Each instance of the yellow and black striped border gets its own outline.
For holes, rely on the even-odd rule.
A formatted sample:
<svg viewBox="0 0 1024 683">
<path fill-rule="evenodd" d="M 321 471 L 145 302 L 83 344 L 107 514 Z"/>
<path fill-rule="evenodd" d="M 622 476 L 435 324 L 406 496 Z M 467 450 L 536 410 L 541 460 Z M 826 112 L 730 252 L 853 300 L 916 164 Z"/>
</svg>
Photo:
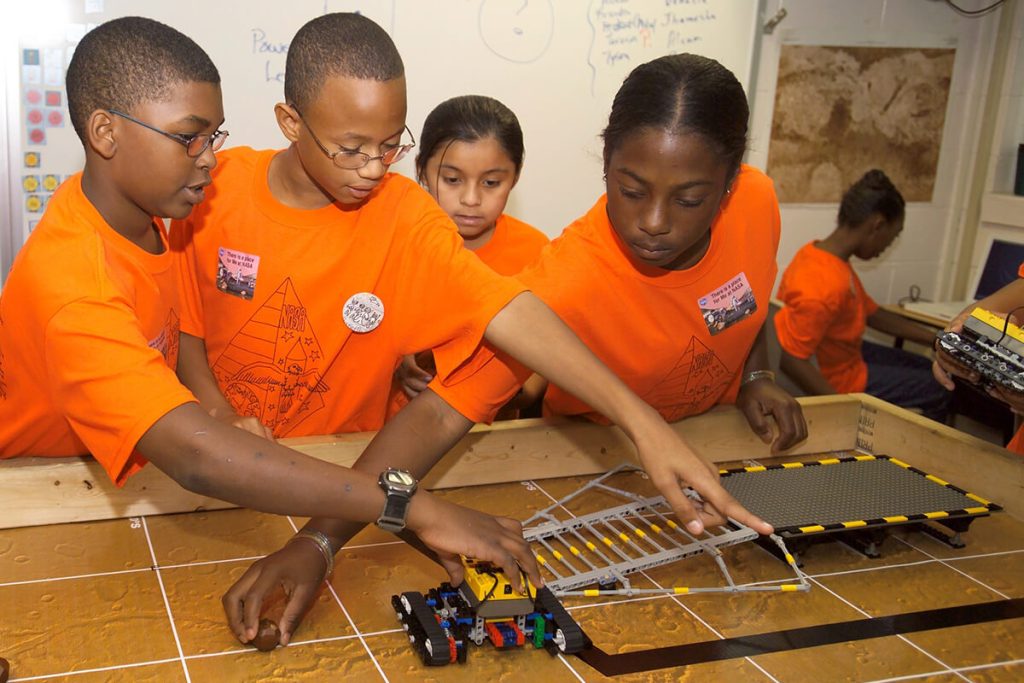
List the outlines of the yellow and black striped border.
<svg viewBox="0 0 1024 683">
<path fill-rule="evenodd" d="M 921 476 L 935 484 L 955 491 L 977 502 L 980 505 L 967 508 L 892 516 L 881 518 L 862 520 L 852 520 L 829 524 L 812 524 L 803 526 L 776 528 L 776 533 L 788 536 L 802 535 L 851 529 L 901 524 L 948 518 L 958 518 L 987 515 L 992 512 L 1001 511 L 1002 507 L 979 496 L 959 488 L 937 477 L 890 456 L 860 454 L 851 456 L 835 457 L 803 462 L 790 462 L 761 466 L 725 469 L 719 469 L 720 476 L 725 477 L 740 473 L 754 473 L 775 470 L 834 465 L 847 462 L 861 461 L 885 460 Z"/>
</svg>

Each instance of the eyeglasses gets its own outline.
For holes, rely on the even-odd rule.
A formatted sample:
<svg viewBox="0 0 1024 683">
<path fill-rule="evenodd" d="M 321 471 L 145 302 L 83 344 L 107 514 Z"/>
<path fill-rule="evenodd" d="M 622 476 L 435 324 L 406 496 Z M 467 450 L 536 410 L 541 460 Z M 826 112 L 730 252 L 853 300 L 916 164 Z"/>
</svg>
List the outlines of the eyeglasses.
<svg viewBox="0 0 1024 683">
<path fill-rule="evenodd" d="M 380 160 L 383 165 L 388 166 L 401 160 L 416 144 L 414 137 L 408 127 L 404 125 L 404 131 L 408 132 L 411 142 L 406 144 L 401 144 L 390 147 L 380 155 L 372 156 L 359 151 L 342 148 L 336 151 L 332 152 L 327 149 L 309 126 L 297 108 L 293 107 L 318 146 L 336 167 L 347 170 L 359 170 L 375 160 Z"/>
<path fill-rule="evenodd" d="M 199 158 L 209 147 L 215 152 L 221 148 L 229 134 L 229 131 L 219 130 L 211 134 L 204 134 L 188 135 L 172 133 L 162 130 L 117 110 L 108 109 L 109 112 L 156 132 L 181 144 L 185 147 L 187 156 L 191 158 Z"/>
</svg>

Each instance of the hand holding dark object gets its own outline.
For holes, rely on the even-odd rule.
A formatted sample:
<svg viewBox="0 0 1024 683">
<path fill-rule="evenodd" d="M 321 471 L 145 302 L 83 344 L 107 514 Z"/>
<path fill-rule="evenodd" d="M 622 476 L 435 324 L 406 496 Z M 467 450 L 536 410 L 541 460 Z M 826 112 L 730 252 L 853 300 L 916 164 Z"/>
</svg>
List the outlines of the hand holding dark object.
<svg viewBox="0 0 1024 683">
<path fill-rule="evenodd" d="M 252 639 L 251 644 L 256 647 L 259 651 L 267 652 L 276 648 L 280 642 L 281 632 L 275 622 L 266 618 L 260 620 L 256 636 Z"/>
<path fill-rule="evenodd" d="M 323 557 L 314 545 L 305 542 L 288 544 L 253 564 L 229 589 L 222 598 L 222 604 L 230 627 L 240 642 L 247 644 L 257 638 L 265 619 L 261 619 L 261 612 L 268 597 L 280 589 L 286 595 L 286 603 L 279 621 L 280 644 L 287 645 L 299 624 L 312 605 L 324 581 L 325 565 Z"/>
</svg>

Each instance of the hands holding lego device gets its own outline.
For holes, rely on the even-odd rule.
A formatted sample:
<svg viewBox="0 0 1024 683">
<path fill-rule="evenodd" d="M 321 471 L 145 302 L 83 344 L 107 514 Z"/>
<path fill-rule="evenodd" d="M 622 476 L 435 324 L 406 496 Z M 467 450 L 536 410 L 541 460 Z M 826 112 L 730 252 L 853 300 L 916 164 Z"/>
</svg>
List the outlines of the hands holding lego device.
<svg viewBox="0 0 1024 683">
<path fill-rule="evenodd" d="M 526 590 L 522 577 L 524 573 L 533 586 L 542 586 L 543 582 L 536 560 L 523 537 L 522 526 L 517 520 L 494 516 L 445 501 L 424 491 L 420 491 L 413 495 L 406 526 L 431 550 L 448 573 L 453 586 L 462 583 L 466 572 L 460 555 L 479 558 L 499 567 L 507 577 L 516 577 L 516 587 L 521 594 Z M 287 645 L 291 636 L 319 594 L 326 576 L 327 565 L 318 546 L 308 542 L 289 542 L 278 550 L 253 564 L 221 599 L 229 626 L 241 643 L 250 643 L 257 635 L 261 618 L 269 609 L 268 605 L 283 595 L 285 604 L 278 621 L 281 645 Z"/>
<path fill-rule="evenodd" d="M 992 396 L 1008 404 L 1014 412 L 1024 413 L 1024 332 L 1016 323 L 1013 314 L 998 314 L 973 305 L 961 313 L 937 337 L 933 373 L 937 381 L 949 390 L 956 388 L 952 377 L 957 376 L 971 383 L 984 386 Z"/>
</svg>

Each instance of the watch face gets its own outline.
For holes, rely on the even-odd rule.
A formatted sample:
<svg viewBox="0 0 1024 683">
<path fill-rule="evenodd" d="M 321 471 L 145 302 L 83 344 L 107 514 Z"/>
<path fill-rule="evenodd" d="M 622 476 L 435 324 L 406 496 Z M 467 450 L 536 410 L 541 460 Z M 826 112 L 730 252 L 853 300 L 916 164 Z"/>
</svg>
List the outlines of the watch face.
<svg viewBox="0 0 1024 683">
<path fill-rule="evenodd" d="M 400 470 L 388 470 L 386 474 L 387 481 L 392 484 L 400 486 L 409 487 L 415 484 L 416 480 L 407 472 Z"/>
</svg>

